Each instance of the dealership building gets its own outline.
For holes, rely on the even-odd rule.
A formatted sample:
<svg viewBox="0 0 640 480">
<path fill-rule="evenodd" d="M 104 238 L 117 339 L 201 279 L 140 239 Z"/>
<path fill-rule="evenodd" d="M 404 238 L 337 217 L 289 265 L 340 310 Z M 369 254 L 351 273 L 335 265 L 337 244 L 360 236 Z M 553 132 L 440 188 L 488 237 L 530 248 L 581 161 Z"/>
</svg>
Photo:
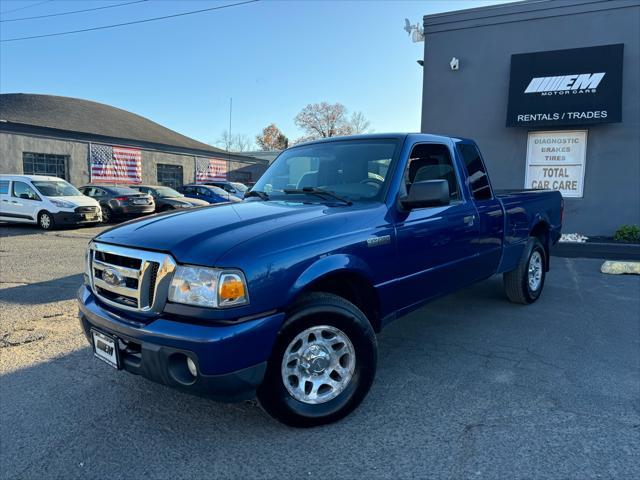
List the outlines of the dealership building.
<svg viewBox="0 0 640 480">
<path fill-rule="evenodd" d="M 210 180 L 228 180 L 244 182 L 255 182 L 267 168 L 269 161 L 248 156 L 228 153 L 180 134 L 141 116 L 108 105 L 80 99 L 46 95 L 26 94 L 1 94 L 0 99 L 0 174 L 37 174 L 58 176 L 77 186 L 93 182 L 158 184 L 176 188 L 187 183 Z"/>
<path fill-rule="evenodd" d="M 560 190 L 565 198 L 564 232 L 610 236 L 622 224 L 640 224 L 640 0 L 532 0 L 424 16 L 425 36 L 422 118 L 421 131 L 472 138 L 478 142 L 496 189 L 547 188 Z"/>
</svg>

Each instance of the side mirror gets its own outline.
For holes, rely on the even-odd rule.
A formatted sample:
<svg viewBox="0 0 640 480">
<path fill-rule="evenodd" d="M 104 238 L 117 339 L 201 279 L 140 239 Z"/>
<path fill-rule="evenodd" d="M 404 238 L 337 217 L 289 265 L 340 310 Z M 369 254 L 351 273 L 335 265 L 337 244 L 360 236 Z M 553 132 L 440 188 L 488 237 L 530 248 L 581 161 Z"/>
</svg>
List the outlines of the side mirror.
<svg viewBox="0 0 640 480">
<path fill-rule="evenodd" d="M 401 198 L 400 201 L 403 207 L 408 210 L 419 208 L 439 206 L 444 206 L 450 204 L 449 188 L 448 181 L 439 179 L 437 180 L 428 180 L 415 182 L 411 185 L 410 190 L 408 195 Z"/>
</svg>

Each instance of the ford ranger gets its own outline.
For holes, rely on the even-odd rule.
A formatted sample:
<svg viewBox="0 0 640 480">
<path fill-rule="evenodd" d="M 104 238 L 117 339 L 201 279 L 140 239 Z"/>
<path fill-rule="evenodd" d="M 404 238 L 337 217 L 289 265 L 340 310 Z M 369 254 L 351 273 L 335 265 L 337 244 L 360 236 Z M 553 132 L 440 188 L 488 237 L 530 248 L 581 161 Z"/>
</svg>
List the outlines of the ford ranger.
<svg viewBox="0 0 640 480">
<path fill-rule="evenodd" d="M 97 235 L 87 247 L 84 283 L 78 294 L 81 326 L 97 357 L 109 365 L 185 391 L 225 401 L 255 398 L 270 415 L 289 425 L 306 427 L 332 422 L 344 417 L 361 403 L 375 378 L 377 354 L 376 334 L 388 324 L 430 300 L 502 273 L 507 298 L 526 305 L 540 298 L 550 263 L 549 248 L 560 238 L 563 204 L 561 194 L 554 191 L 494 191 L 481 154 L 472 140 L 423 134 L 378 134 L 340 138 L 329 138 L 296 146 L 283 151 L 240 203 L 180 210 L 126 223 Z"/>
</svg>

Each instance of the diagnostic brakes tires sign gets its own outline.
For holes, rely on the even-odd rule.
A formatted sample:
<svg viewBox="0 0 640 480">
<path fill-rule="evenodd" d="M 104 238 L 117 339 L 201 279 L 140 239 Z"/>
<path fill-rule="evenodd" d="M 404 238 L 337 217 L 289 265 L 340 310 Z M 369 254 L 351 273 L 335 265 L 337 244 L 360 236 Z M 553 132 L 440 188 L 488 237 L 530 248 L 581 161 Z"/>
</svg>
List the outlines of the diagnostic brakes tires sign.
<svg viewBox="0 0 640 480">
<path fill-rule="evenodd" d="M 584 129 L 576 131 L 564 131 L 530 132 L 528 136 L 527 149 L 527 166 L 525 178 L 525 188 L 532 189 L 548 189 L 560 191 L 564 197 L 583 197 L 587 133 Z"/>
<path fill-rule="evenodd" d="M 623 44 L 617 44 L 592 47 L 512 55 L 507 116 L 507 127 L 562 126 L 617 122 L 621 121 L 622 68 L 623 56 Z"/>
</svg>

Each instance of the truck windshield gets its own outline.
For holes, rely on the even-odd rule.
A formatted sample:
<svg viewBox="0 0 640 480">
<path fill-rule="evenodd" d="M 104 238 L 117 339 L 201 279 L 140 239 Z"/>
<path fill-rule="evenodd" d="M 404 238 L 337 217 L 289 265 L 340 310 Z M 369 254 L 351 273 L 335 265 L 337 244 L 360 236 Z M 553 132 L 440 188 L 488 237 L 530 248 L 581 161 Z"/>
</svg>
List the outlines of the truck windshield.
<svg viewBox="0 0 640 480">
<path fill-rule="evenodd" d="M 292 198 L 291 190 L 299 190 L 301 195 L 305 195 L 305 188 L 309 193 L 313 188 L 332 192 L 351 201 L 381 201 L 386 185 L 389 181 L 390 165 L 398 147 L 398 141 L 391 139 L 360 139 L 332 141 L 293 148 L 282 153 L 263 175 L 251 190 L 268 194 L 270 199 Z M 318 201 L 319 195 L 310 195 Z"/>
<path fill-rule="evenodd" d="M 32 181 L 32 183 L 43 196 L 53 197 L 76 196 L 82 196 L 82 194 L 73 186 L 65 181 L 59 180 L 61 181 Z"/>
</svg>

